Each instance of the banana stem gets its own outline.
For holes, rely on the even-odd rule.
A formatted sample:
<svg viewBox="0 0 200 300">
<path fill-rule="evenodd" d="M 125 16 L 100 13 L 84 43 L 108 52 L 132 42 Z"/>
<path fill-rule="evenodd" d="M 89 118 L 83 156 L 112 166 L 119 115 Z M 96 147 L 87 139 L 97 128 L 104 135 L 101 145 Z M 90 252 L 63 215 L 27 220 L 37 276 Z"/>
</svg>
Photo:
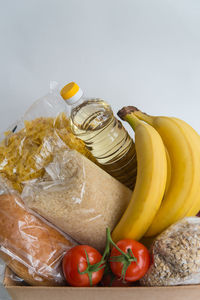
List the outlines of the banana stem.
<svg viewBox="0 0 200 300">
<path fill-rule="evenodd" d="M 133 106 L 126 106 L 128 107 L 124 107 L 117 113 L 119 117 L 123 120 L 127 121 L 130 124 L 134 131 L 135 131 L 136 126 L 138 125 L 139 121 L 138 119 L 142 120 L 150 124 L 151 125 L 153 125 L 153 117 L 150 116 L 142 112 L 135 107 Z"/>
</svg>

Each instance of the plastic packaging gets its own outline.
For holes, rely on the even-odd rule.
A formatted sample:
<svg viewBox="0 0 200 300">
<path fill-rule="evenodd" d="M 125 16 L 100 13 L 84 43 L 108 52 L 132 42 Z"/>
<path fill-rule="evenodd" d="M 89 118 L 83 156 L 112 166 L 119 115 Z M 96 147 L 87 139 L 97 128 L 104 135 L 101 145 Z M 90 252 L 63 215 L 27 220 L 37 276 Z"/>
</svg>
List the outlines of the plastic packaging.
<svg viewBox="0 0 200 300">
<path fill-rule="evenodd" d="M 104 100 L 96 98 L 85 98 L 82 91 L 77 84 L 71 82 L 61 90 L 61 94 L 66 101 L 66 102 L 70 107 L 71 111 L 70 115 L 71 127 L 74 134 L 85 142 L 86 145 L 103 169 L 115 178 L 130 188 L 133 189 L 135 182 L 137 168 L 135 146 L 133 141 L 119 120 L 114 117 L 111 107 Z"/>
<path fill-rule="evenodd" d="M 112 230 L 119 220 L 127 206 L 131 197 L 132 192 L 126 187 L 78 152 L 65 147 L 58 148 L 58 142 L 56 148 L 51 152 L 54 153 L 53 161 L 45 167 L 45 174 L 42 179 L 39 178 L 33 181 L 26 182 L 23 190 L 22 197 L 27 206 L 55 225 L 80 243 L 90 245 L 101 251 L 104 249 L 106 241 L 106 228 L 108 227 Z"/>
<path fill-rule="evenodd" d="M 141 285 L 150 286 L 158 286 L 179 285 L 200 284 L 200 218 L 196 217 L 191 217 L 189 218 L 185 218 L 178 222 L 172 225 L 155 239 L 151 247 L 152 263 L 148 271 L 140 281 Z"/>
<path fill-rule="evenodd" d="M 37 101 L 32 105 L 21 119 L 11 126 L 5 135 L 1 134 L 0 155 L 0 175 L 9 180 L 17 191 L 21 193 L 23 189 L 23 184 L 25 181 L 44 176 L 44 168 L 52 159 L 52 155 L 49 140 L 51 140 L 55 144 L 61 140 L 71 148 L 75 149 L 93 161 L 95 160 L 85 146 L 83 142 L 75 137 L 71 132 L 67 115 L 66 106 L 64 102 L 56 91 L 51 91 L 51 92 Z"/>
<path fill-rule="evenodd" d="M 72 241 L 49 225 L 26 210 L 19 194 L 11 188 L 9 183 L 1 178 L 0 179 L 0 257 L 9 267 L 14 273 L 22 279 L 14 277 L 17 281 L 21 279 L 32 285 L 54 286 L 65 284 L 61 266 L 61 261 L 65 253 L 74 245 Z"/>
</svg>

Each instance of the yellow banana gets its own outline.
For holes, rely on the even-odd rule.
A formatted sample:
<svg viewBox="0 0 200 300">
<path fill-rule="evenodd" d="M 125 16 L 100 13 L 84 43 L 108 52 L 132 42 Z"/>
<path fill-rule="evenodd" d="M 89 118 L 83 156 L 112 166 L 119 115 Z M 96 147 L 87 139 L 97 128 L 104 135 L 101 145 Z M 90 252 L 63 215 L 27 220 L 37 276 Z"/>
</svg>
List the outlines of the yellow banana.
<svg viewBox="0 0 200 300">
<path fill-rule="evenodd" d="M 121 219 L 113 231 L 112 236 L 113 240 L 116 241 L 126 238 L 130 238 L 138 240 L 142 237 L 149 227 L 153 220 L 160 206 L 164 193 L 166 184 L 167 172 L 167 163 L 165 147 L 160 136 L 153 127 L 141 121 L 125 108 L 123 108 L 119 113 L 120 117 L 125 120 L 131 125 L 135 132 L 135 142 L 137 158 L 137 173 L 136 184 L 129 204 Z"/>
<path fill-rule="evenodd" d="M 168 151 L 166 147 L 165 148 L 166 153 L 167 165 L 167 177 L 165 190 L 165 194 L 166 194 L 170 185 L 171 179 L 171 171 L 172 173 L 171 167 L 171 163 Z"/>
<path fill-rule="evenodd" d="M 173 118 L 179 125 L 183 130 L 189 141 L 191 146 L 192 146 L 195 163 L 195 170 L 197 171 L 197 175 L 195 176 L 196 184 L 196 195 L 193 200 L 186 215 L 187 217 L 191 216 L 195 216 L 200 210 L 200 137 L 196 131 L 188 124 L 182 120 L 177 118 Z"/>
<path fill-rule="evenodd" d="M 185 125 L 184 122 L 171 117 L 154 117 L 145 114 L 133 107 L 132 109 L 137 117 L 151 125 L 156 129 L 162 138 L 169 155 L 171 163 L 171 180 L 167 191 L 164 196 L 161 206 L 152 223 L 145 235 L 146 236 L 154 236 L 160 233 L 170 225 L 182 218 L 189 215 L 194 215 L 197 213 L 200 193 L 200 168 L 199 143 L 196 135 L 189 125 Z"/>
</svg>

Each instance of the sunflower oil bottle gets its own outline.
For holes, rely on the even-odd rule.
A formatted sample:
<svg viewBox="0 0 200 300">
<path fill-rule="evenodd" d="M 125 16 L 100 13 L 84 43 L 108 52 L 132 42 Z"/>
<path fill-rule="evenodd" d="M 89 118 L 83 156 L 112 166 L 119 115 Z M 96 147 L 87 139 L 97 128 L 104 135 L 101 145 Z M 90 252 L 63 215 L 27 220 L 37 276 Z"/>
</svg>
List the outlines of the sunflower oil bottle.
<svg viewBox="0 0 200 300">
<path fill-rule="evenodd" d="M 70 119 L 72 131 L 77 137 L 84 141 L 85 144 L 96 159 L 100 167 L 101 167 L 112 176 L 127 186 L 132 189 L 135 183 L 137 168 L 135 146 L 133 141 L 119 120 L 114 117 L 111 107 L 104 100 L 97 98 L 85 98 L 82 91 L 76 83 L 72 82 L 63 87 L 60 93 L 63 98 L 70 107 Z"/>
</svg>

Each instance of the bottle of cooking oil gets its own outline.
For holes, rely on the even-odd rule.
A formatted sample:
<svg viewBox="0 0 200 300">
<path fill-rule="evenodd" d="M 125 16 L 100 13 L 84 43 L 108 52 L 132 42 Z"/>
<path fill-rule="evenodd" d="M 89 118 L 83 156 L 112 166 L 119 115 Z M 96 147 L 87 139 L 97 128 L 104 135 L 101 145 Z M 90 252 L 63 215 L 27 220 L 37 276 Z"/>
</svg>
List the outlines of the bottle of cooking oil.
<svg viewBox="0 0 200 300">
<path fill-rule="evenodd" d="M 110 106 L 104 100 L 97 98 L 85 98 L 82 91 L 76 83 L 72 82 L 65 86 L 61 91 L 61 95 L 68 105 L 70 105 L 70 119 L 72 131 L 77 137 L 84 141 L 85 144 L 96 159 L 100 167 L 101 167 L 111 175 L 130 188 L 133 188 L 135 183 L 137 167 L 136 162 L 136 157 L 135 146 L 133 141 L 119 120 L 115 118 Z"/>
</svg>

